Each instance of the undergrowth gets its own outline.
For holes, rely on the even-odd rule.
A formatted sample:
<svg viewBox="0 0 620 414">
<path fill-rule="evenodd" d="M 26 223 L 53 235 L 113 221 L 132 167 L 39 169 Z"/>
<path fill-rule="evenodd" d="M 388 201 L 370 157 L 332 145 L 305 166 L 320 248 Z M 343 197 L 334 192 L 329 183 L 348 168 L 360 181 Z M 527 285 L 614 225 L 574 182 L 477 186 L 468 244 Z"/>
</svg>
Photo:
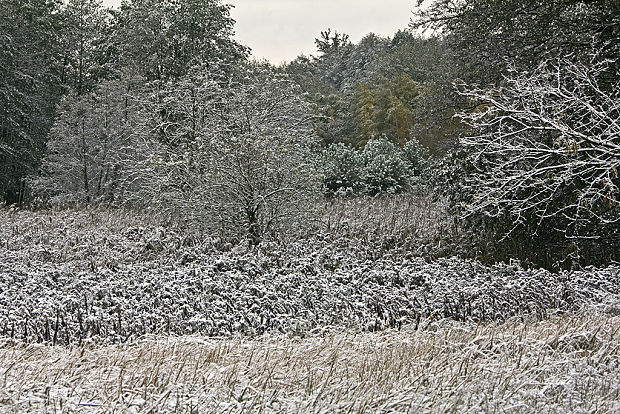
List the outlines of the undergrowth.
<svg viewBox="0 0 620 414">
<path fill-rule="evenodd" d="M 227 245 L 219 240 L 167 225 L 153 214 L 142 217 L 129 212 L 103 210 L 32 213 L 23 211 L 0 213 L 0 336 L 34 342 L 69 344 L 86 341 L 124 342 L 149 334 L 198 334 L 216 337 L 240 334 L 251 336 L 274 332 L 303 336 L 327 329 L 347 327 L 358 331 L 372 331 L 418 324 L 423 318 L 478 322 L 503 320 L 520 315 L 544 317 L 551 313 L 573 311 L 587 305 L 601 306 L 611 313 L 619 311 L 620 267 L 553 273 L 539 269 L 524 269 L 517 263 L 486 266 L 476 261 L 456 258 L 430 259 L 407 246 L 418 240 L 421 249 L 437 249 L 444 229 L 426 215 L 408 217 L 409 209 L 389 211 L 387 206 L 346 208 L 358 212 L 359 216 L 338 218 L 343 206 L 328 206 L 326 214 L 331 231 L 289 243 L 268 242 L 257 248 Z M 367 228 L 378 224 L 360 219 L 375 213 L 395 218 L 373 233 Z M 427 215 L 436 214 L 431 207 L 426 207 Z"/>
</svg>

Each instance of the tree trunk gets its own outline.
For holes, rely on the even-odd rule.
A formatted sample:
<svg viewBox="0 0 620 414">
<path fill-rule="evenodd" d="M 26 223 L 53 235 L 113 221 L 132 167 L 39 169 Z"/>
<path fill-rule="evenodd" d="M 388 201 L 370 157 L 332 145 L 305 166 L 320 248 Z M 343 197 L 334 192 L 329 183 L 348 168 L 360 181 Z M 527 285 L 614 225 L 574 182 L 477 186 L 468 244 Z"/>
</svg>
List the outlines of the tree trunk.
<svg viewBox="0 0 620 414">
<path fill-rule="evenodd" d="M 256 208 L 251 207 L 247 209 L 248 223 L 248 234 L 250 238 L 250 244 L 253 246 L 258 246 L 261 242 L 260 226 L 259 226 Z"/>
</svg>

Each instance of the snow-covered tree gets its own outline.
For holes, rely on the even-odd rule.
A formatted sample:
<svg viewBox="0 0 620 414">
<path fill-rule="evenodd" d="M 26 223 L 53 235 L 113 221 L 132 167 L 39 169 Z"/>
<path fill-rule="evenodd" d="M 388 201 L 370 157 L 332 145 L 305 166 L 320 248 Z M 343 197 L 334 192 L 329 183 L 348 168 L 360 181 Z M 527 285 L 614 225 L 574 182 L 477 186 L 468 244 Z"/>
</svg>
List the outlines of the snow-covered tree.
<svg viewBox="0 0 620 414">
<path fill-rule="evenodd" d="M 364 166 L 361 173 L 362 179 L 365 185 L 364 192 L 369 195 L 375 195 L 381 193 L 399 193 L 405 191 L 408 187 L 410 169 L 401 151 L 400 147 L 384 138 L 369 141 L 365 146 L 362 152 Z"/>
<path fill-rule="evenodd" d="M 337 194 L 364 194 L 373 196 L 382 193 L 393 194 L 415 189 L 422 181 L 429 164 L 429 153 L 427 149 L 421 146 L 415 138 L 411 138 L 403 148 L 383 138 L 370 140 L 362 150 L 341 143 L 329 145 L 323 152 L 326 190 L 330 193 Z"/>
<path fill-rule="evenodd" d="M 596 48 L 603 57 L 613 59 L 620 55 L 620 9 L 616 0 L 522 0 L 518 1 L 498 0 L 434 0 L 415 10 L 410 27 L 414 29 L 429 29 L 443 35 L 457 61 L 461 79 L 486 84 L 501 82 L 509 63 L 522 70 L 534 70 L 543 60 L 571 55 L 572 60 L 587 63 L 592 50 Z M 424 0 L 417 0 L 418 7 Z"/>
<path fill-rule="evenodd" d="M 105 201 L 122 202 L 122 191 L 127 177 L 130 160 L 135 159 L 134 154 L 136 147 L 134 129 L 139 111 L 138 101 L 133 95 L 132 80 L 102 82 L 93 92 L 79 96 L 75 94 L 66 96 L 60 104 L 56 121 L 50 133 L 46 155 L 42 162 L 42 175 L 33 181 L 33 187 L 38 195 L 57 203 L 89 203 Z"/>
<path fill-rule="evenodd" d="M 489 90 L 470 88 L 463 93 L 477 105 L 476 111 L 461 114 L 461 118 L 470 128 L 471 133 L 461 141 L 469 153 L 468 160 L 473 169 L 465 178 L 465 189 L 471 196 L 465 207 L 469 214 L 482 214 L 503 223 L 503 231 L 509 234 L 522 231 L 530 237 L 541 239 L 557 237 L 577 243 L 588 240 L 598 245 L 618 245 L 620 221 L 620 177 L 620 79 L 607 61 L 585 65 L 566 59 L 544 61 L 535 71 L 522 73 L 514 71 L 507 76 L 502 87 Z"/>
<path fill-rule="evenodd" d="M 219 0 L 128 0 L 121 4 L 120 11 L 116 13 L 111 49 L 116 51 L 117 64 L 125 68 L 132 67 L 149 80 L 159 80 L 178 79 L 187 74 L 190 69 L 201 62 L 208 62 L 212 72 L 218 71 L 230 74 L 235 65 L 245 60 L 249 51 L 233 39 L 235 22 L 230 16 L 231 5 L 223 3 Z"/>
<path fill-rule="evenodd" d="M 226 238 L 236 240 L 248 238 L 251 243 L 258 244 L 266 235 L 275 234 L 304 223 L 312 209 L 311 201 L 320 193 L 320 178 L 312 155 L 318 140 L 312 128 L 312 111 L 292 82 L 266 65 L 255 64 L 242 71 L 237 80 L 224 86 L 205 71 L 198 71 L 162 90 L 154 100 L 152 114 L 156 114 L 147 130 L 156 138 L 158 147 L 145 171 L 153 199 L 182 218 L 201 223 L 213 232 L 220 232 Z"/>
<path fill-rule="evenodd" d="M 105 74 L 104 61 L 98 61 L 101 45 L 104 41 L 105 33 L 109 23 L 109 15 L 103 7 L 100 0 L 69 0 L 63 10 L 64 28 L 62 35 L 62 44 L 63 50 L 61 80 L 63 84 L 70 87 L 79 95 L 92 90 Z"/>
</svg>

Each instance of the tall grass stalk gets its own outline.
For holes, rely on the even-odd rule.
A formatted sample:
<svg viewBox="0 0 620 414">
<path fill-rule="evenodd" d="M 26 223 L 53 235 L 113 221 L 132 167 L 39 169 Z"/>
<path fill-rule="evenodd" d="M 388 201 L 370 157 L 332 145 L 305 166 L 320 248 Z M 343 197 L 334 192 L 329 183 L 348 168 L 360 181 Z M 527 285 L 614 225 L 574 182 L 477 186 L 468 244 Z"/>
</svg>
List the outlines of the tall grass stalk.
<svg viewBox="0 0 620 414">
<path fill-rule="evenodd" d="M 5 342 L 0 347 L 0 411 L 6 413 L 43 412 L 70 413 L 181 413 L 199 412 L 204 413 L 309 413 L 484 412 L 539 413 L 582 412 L 613 413 L 620 409 L 620 317 L 583 311 L 542 321 L 514 319 L 500 324 L 476 325 L 445 321 L 422 323 L 420 329 L 359 334 L 345 331 L 301 339 L 282 336 L 265 336 L 254 339 L 205 340 L 199 337 L 146 338 L 129 344 L 110 346 L 59 347 Z"/>
</svg>

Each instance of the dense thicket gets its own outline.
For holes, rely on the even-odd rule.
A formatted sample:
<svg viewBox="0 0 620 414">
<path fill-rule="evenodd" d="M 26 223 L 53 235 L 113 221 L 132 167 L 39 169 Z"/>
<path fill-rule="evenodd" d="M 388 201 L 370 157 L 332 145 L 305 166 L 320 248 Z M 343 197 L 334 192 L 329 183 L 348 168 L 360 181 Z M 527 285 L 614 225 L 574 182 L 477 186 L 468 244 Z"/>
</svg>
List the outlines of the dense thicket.
<svg viewBox="0 0 620 414">
<path fill-rule="evenodd" d="M 157 90 L 163 82 L 173 81 L 185 75 L 197 64 L 207 66 L 210 73 L 223 77 L 233 73 L 236 65 L 246 60 L 247 50 L 232 39 L 234 21 L 229 16 L 229 7 L 216 0 L 125 1 L 119 10 L 107 10 L 97 0 L 71 0 L 67 2 L 44 0 L 8 1 L 0 4 L 0 35 L 2 39 L 0 53 L 0 199 L 7 204 L 22 204 L 27 196 L 29 178 L 38 176 L 43 155 L 43 179 L 37 183 L 51 182 L 40 195 L 46 196 L 64 194 L 67 201 L 100 201 L 104 193 L 106 199 L 119 197 L 113 190 L 120 173 L 118 162 L 110 160 L 123 152 L 120 142 L 127 142 L 127 137 L 133 133 L 128 122 L 150 90 Z"/>
<path fill-rule="evenodd" d="M 461 212 L 476 226 L 484 225 L 487 230 L 483 238 L 497 241 L 493 248 L 504 251 L 508 257 L 516 256 L 549 266 L 582 263 L 603 263 L 616 260 L 620 245 L 619 235 L 620 213 L 618 208 L 620 152 L 618 81 L 620 77 L 617 61 L 619 55 L 620 9 L 617 2 L 568 0 L 536 1 L 439 0 L 418 13 L 412 23 L 415 28 L 423 27 L 440 31 L 452 49 L 461 68 L 461 93 L 470 103 L 472 109 L 459 112 L 459 116 L 467 125 L 459 144 L 460 153 L 455 156 L 444 177 L 453 177 L 447 193 Z"/>
<path fill-rule="evenodd" d="M 301 56 L 286 66 L 286 70 L 322 109 L 323 120 L 316 126 L 324 144 L 343 143 L 362 148 L 370 140 L 384 138 L 402 147 L 413 136 L 435 154 L 443 154 L 453 143 L 453 130 L 458 126 L 451 118 L 459 104 L 459 97 L 455 94 L 451 84 L 455 78 L 456 70 L 447 44 L 440 37 L 422 38 L 405 31 L 399 31 L 391 38 L 369 34 L 356 44 L 351 43 L 346 35 L 326 31 L 316 40 L 319 56 Z"/>
<path fill-rule="evenodd" d="M 0 2 L 0 200 L 9 203 L 20 203 L 24 200 L 26 188 L 25 178 L 36 171 L 37 166 L 45 150 L 47 134 L 53 122 L 55 106 L 62 93 L 61 82 L 62 62 L 60 61 L 61 49 L 61 32 L 62 18 L 59 12 L 61 5 L 59 1 L 51 0 L 8 0 Z"/>
</svg>

